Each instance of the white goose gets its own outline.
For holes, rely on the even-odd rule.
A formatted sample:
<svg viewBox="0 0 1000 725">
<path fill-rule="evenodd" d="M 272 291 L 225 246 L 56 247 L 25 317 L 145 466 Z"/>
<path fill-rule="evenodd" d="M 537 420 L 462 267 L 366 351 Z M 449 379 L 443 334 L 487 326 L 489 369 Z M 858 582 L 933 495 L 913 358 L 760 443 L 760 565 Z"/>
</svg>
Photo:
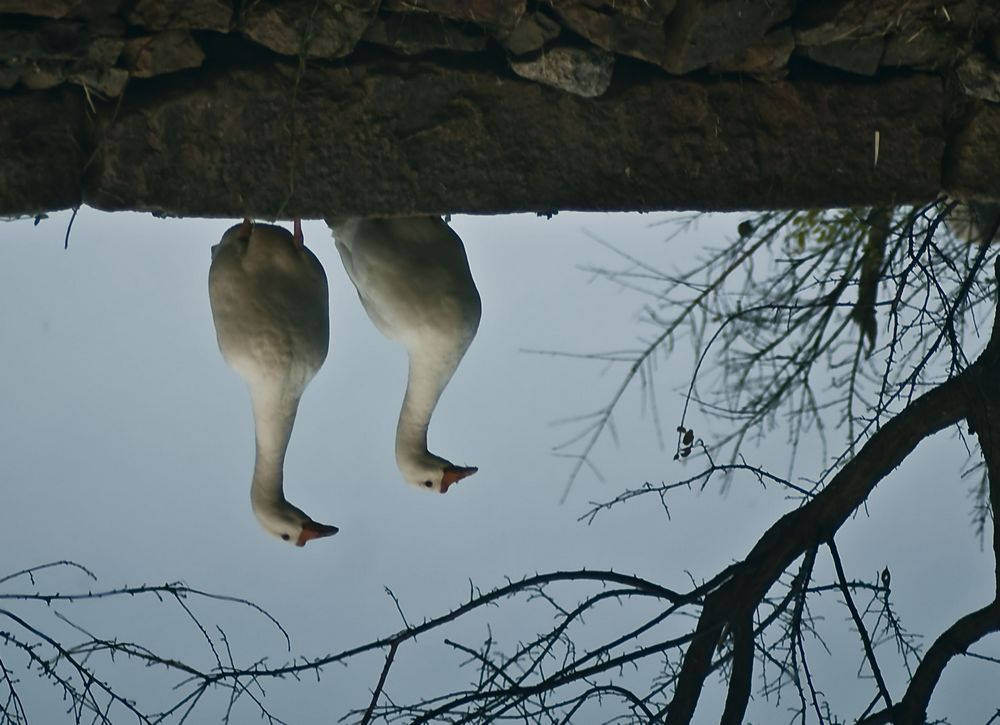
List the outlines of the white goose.
<svg viewBox="0 0 1000 725">
<path fill-rule="evenodd" d="M 310 539 L 334 535 L 339 529 L 316 522 L 285 499 L 283 491 L 283 464 L 301 395 L 326 358 L 329 341 L 328 287 L 325 274 L 317 258 L 304 246 L 300 222 L 295 220 L 293 234 L 278 226 L 253 223 L 249 219 L 225 232 L 220 243 L 213 247 L 209 279 L 209 293 L 218 342 L 224 360 L 248 383 L 255 425 L 256 453 L 251 490 L 252 508 L 261 526 L 273 535 L 302 547 Z"/>
<path fill-rule="evenodd" d="M 340 256 L 370 319 L 384 336 L 403 345 L 409 356 L 408 382 L 397 425 L 395 448 L 397 464 L 406 482 L 417 487 L 445 493 L 453 483 L 476 472 L 478 468 L 457 466 L 427 450 L 427 430 L 436 404 L 477 332 L 481 314 L 481 301 L 470 271 L 462 240 L 437 216 L 382 219 L 328 219 Z"/>
</svg>

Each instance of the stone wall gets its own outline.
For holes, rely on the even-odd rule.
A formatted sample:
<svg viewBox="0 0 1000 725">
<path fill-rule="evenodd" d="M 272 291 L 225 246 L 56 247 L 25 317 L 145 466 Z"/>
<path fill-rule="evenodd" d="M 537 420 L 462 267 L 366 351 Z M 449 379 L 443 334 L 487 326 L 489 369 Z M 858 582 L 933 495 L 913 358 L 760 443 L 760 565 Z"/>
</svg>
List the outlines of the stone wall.
<svg viewBox="0 0 1000 725">
<path fill-rule="evenodd" d="M 923 201 L 945 192 L 965 198 L 1000 199 L 1000 8 L 992 0 L 545 0 L 0 0 L 0 215 L 30 214 L 82 204 L 187 216 L 271 217 L 469 212 L 768 208 Z"/>
</svg>

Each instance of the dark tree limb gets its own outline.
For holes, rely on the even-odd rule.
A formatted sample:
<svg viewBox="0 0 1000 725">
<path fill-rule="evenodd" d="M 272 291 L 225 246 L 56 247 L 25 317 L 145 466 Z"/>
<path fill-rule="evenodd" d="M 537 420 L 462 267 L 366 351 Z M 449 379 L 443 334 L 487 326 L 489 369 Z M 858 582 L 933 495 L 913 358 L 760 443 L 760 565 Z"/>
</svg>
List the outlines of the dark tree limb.
<svg viewBox="0 0 1000 725">
<path fill-rule="evenodd" d="M 732 668 L 725 706 L 720 725 L 739 725 L 743 722 L 751 691 L 755 645 L 752 610 L 748 610 L 740 616 L 734 616 L 732 631 L 733 648 L 732 655 Z"/>
<path fill-rule="evenodd" d="M 903 698 L 896 707 L 888 711 L 881 711 L 862 721 L 859 725 L 875 725 L 892 722 L 896 725 L 923 725 L 926 721 L 926 711 L 930 700 L 944 670 L 953 657 L 965 653 L 969 647 L 986 635 L 1000 630 L 1000 602 L 995 601 L 985 607 L 962 617 L 943 632 L 930 647 L 914 674 Z"/>
<path fill-rule="evenodd" d="M 767 531 L 727 581 L 706 597 L 694 638 L 685 655 L 666 721 L 670 725 L 690 724 L 706 678 L 711 671 L 712 657 L 726 626 L 733 626 L 732 613 L 756 606 L 792 562 L 820 543 L 830 542 L 847 517 L 861 505 L 879 482 L 906 459 L 922 440 L 968 417 L 980 435 L 990 474 L 1000 481 L 1000 437 L 981 432 L 991 430 L 991 421 L 1000 421 L 1000 320 L 995 318 L 991 338 L 985 351 L 973 365 L 915 400 L 874 434 L 860 451 L 834 477 L 828 486 L 800 508 L 786 515 Z M 994 533 L 994 547 L 1000 553 L 1000 533 Z M 991 485 L 991 501 L 997 506 L 995 487 Z"/>
<path fill-rule="evenodd" d="M 693 641 L 685 656 L 666 722 L 671 725 L 690 722 L 711 664 L 711 655 L 719 643 L 724 625 L 728 622 L 731 612 L 755 605 L 794 561 L 809 549 L 830 540 L 849 515 L 860 506 L 880 481 L 906 459 L 923 439 L 963 419 L 968 414 L 962 388 L 974 367 L 966 372 L 934 388 L 908 406 L 872 436 L 856 457 L 847 463 L 824 490 L 800 508 L 784 516 L 768 530 L 728 581 L 707 597 Z"/>
<path fill-rule="evenodd" d="M 929 702 L 944 670 L 953 657 L 965 653 L 969 647 L 986 635 L 1000 631 L 1000 527 L 994 526 L 993 545 L 995 561 L 995 598 L 990 604 L 957 620 L 936 639 L 919 664 L 899 705 L 876 713 L 862 721 L 866 725 L 924 723 Z M 996 512 L 1000 503 L 1000 313 L 994 319 L 991 337 L 985 351 L 972 367 L 959 377 L 963 384 L 961 392 L 966 401 L 970 426 L 977 434 L 986 464 L 991 505 Z M 996 276 L 1000 281 L 1000 256 L 995 263 Z M 988 236 L 992 238 L 998 229 L 995 223 Z"/>
</svg>

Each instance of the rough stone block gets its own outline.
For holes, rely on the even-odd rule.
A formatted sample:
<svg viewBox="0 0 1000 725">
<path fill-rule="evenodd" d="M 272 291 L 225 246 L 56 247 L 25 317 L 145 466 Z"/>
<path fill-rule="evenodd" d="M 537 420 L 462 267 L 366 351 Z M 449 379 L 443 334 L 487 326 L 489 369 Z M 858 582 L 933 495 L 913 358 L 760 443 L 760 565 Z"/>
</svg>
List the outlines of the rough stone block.
<svg viewBox="0 0 1000 725">
<path fill-rule="evenodd" d="M 746 48 L 760 43 L 770 28 L 791 16 L 795 5 L 794 0 L 771 0 L 767 2 L 756 0 L 679 0 L 675 9 L 666 22 L 666 47 L 662 66 L 671 73 L 681 74 L 704 67 L 713 62 L 722 61 Z"/>
<path fill-rule="evenodd" d="M 626 55 L 657 64 L 663 61 L 665 42 L 663 18 L 656 19 L 651 13 L 649 18 L 641 18 L 620 12 L 610 7 L 598 7 L 576 0 L 552 0 L 551 5 L 566 26 L 599 47 L 609 51 Z"/>
<path fill-rule="evenodd" d="M 511 69 L 521 77 L 547 85 L 581 97 L 590 98 L 602 95 L 610 85 L 614 64 L 614 56 L 610 53 L 595 48 L 556 47 L 545 50 L 538 58 L 525 60 L 517 59 L 511 60 Z"/>
<path fill-rule="evenodd" d="M 515 55 L 523 55 L 535 52 L 544 47 L 546 43 L 558 37 L 561 31 L 560 24 L 541 11 L 534 11 L 524 14 L 509 33 L 501 32 L 496 34 L 497 40 L 506 50 Z"/>
<path fill-rule="evenodd" d="M 308 57 L 325 58 L 340 58 L 350 53 L 374 19 L 378 6 L 378 0 L 262 0 L 247 7 L 242 20 L 242 33 L 248 38 L 282 55 L 297 56 L 304 51 Z"/>
<path fill-rule="evenodd" d="M 67 81 L 68 73 L 64 64 L 47 62 L 42 62 L 34 62 L 20 67 L 19 79 L 22 86 L 30 90 L 38 91 L 51 89 Z"/>
<path fill-rule="evenodd" d="M 84 88 L 89 95 L 93 93 L 106 98 L 115 98 L 121 95 L 124 91 L 130 76 L 126 70 L 118 68 L 102 68 L 93 68 L 69 74 L 66 80 Z"/>
<path fill-rule="evenodd" d="M 882 65 L 895 68 L 905 67 L 923 70 L 934 70 L 950 65 L 954 60 L 965 43 L 964 39 L 953 34 L 943 31 L 930 23 L 917 28 L 899 32 L 887 36 Z"/>
<path fill-rule="evenodd" d="M 476 23 L 488 28 L 511 30 L 526 10 L 526 0 L 384 0 L 381 5 L 382 9 L 394 12 L 426 12 L 450 19 Z"/>
<path fill-rule="evenodd" d="M 676 8 L 677 0 L 580 0 L 583 2 L 597 8 L 602 8 L 649 22 L 661 22 Z"/>
<path fill-rule="evenodd" d="M 0 0 L 0 13 L 20 14 L 52 18 L 97 18 L 113 15 L 118 9 L 121 4 L 122 0 Z"/>
<path fill-rule="evenodd" d="M 943 3 L 932 0 L 878 0 L 820 0 L 801 4 L 794 21 L 796 42 L 801 45 L 818 46 L 849 39 L 864 39 L 883 36 L 891 32 L 912 32 L 914 24 L 926 24 Z"/>
<path fill-rule="evenodd" d="M 799 52 L 816 62 L 855 74 L 867 76 L 873 76 L 877 71 L 882 61 L 886 42 L 880 37 L 871 38 L 838 40 L 824 45 L 799 47 Z"/>
<path fill-rule="evenodd" d="M 364 41 L 388 47 L 401 54 L 411 56 L 435 50 L 444 50 L 456 52 L 477 52 L 485 49 L 487 39 L 485 33 L 475 26 L 456 22 L 426 14 L 408 13 L 395 13 L 376 18 L 361 37 Z"/>
<path fill-rule="evenodd" d="M 28 29 L 0 29 L 0 67 L 4 72 L 5 86 L 11 88 L 10 79 L 15 78 L 23 87 L 34 90 L 46 90 L 67 81 L 75 82 L 103 95 L 119 95 L 127 78 L 113 68 L 124 46 L 124 25 L 114 18 L 103 18 L 89 23 L 78 20 L 46 20 Z"/>
<path fill-rule="evenodd" d="M 781 80 L 787 73 L 787 62 L 795 46 L 792 31 L 786 27 L 780 27 L 768 33 L 760 43 L 747 47 L 733 57 L 710 65 L 710 69 L 715 72 L 747 73 L 766 81 Z"/>
<path fill-rule="evenodd" d="M 132 76 L 139 78 L 149 78 L 154 76 L 200 66 L 204 59 L 204 53 L 190 32 L 184 30 L 168 31 L 154 35 L 128 38 L 122 53 L 122 64 Z"/>
<path fill-rule="evenodd" d="M 965 94 L 976 98 L 995 103 L 1000 103 L 1000 66 L 988 59 L 985 55 L 977 53 L 969 56 L 962 61 L 956 69 L 956 75 Z"/>
<path fill-rule="evenodd" d="M 123 46 L 124 24 L 110 19 L 99 23 L 87 23 L 77 20 L 62 20 L 44 21 L 31 29 L 0 28 L 0 62 L 7 61 L 18 63 L 41 61 L 72 62 L 97 66 L 112 66 L 117 60 Z"/>
<path fill-rule="evenodd" d="M 137 0 L 128 13 L 128 23 L 145 28 L 157 30 L 171 29 L 208 30 L 219 32 L 228 32 L 233 18 L 233 0 Z"/>
</svg>

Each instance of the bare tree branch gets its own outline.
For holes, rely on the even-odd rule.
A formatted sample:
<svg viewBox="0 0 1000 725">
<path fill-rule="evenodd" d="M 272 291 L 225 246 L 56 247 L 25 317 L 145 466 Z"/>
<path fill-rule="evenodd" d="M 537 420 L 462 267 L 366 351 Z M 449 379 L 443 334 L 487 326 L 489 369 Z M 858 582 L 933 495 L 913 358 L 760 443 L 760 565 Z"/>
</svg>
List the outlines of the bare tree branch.
<svg viewBox="0 0 1000 725">
<path fill-rule="evenodd" d="M 396 654 L 398 644 L 394 642 L 389 647 L 385 662 L 377 684 L 373 692 L 371 701 L 361 721 L 362 725 L 366 725 L 370 722 L 390 669 Z"/>
<path fill-rule="evenodd" d="M 878 685 L 879 694 L 885 702 L 887 708 L 892 708 L 893 703 L 877 660 L 871 640 L 862 618 L 855 604 L 848 585 L 847 579 L 840 556 L 835 543 L 832 539 L 827 542 L 833 560 L 841 593 L 849 610 L 863 644 L 865 655 Z"/>
</svg>

